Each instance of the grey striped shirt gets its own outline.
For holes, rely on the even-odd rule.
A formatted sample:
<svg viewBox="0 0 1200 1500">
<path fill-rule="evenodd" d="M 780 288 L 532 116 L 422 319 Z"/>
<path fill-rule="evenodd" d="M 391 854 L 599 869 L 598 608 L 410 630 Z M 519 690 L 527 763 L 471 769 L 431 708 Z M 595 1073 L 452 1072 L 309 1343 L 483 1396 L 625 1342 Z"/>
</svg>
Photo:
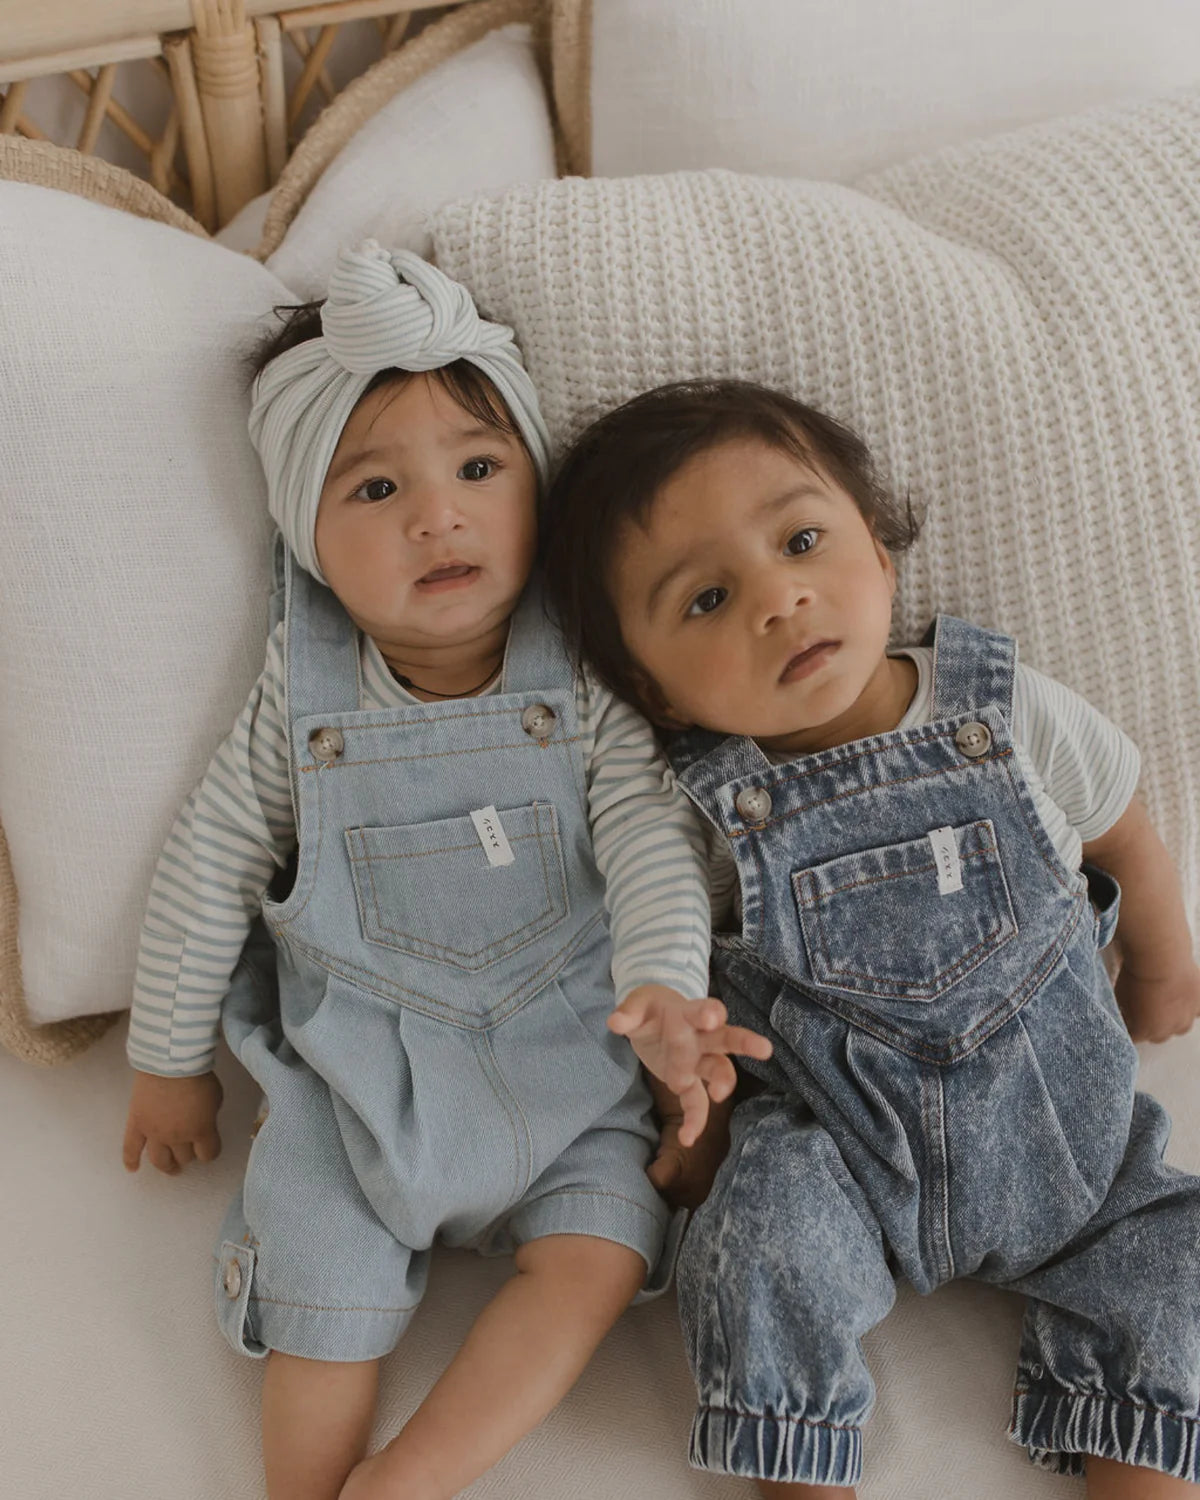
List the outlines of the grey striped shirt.
<svg viewBox="0 0 1200 1500">
<path fill-rule="evenodd" d="M 201 1074 L 212 1068 L 222 1001 L 248 932 L 275 871 L 287 862 L 297 838 L 290 792 L 282 662 L 283 624 L 270 637 L 266 665 L 231 733 L 177 819 L 158 862 L 143 923 L 128 1044 L 129 1061 L 139 1070 L 168 1076 Z M 707 994 L 710 932 L 703 835 L 644 719 L 585 675 L 578 680 L 576 698 L 587 773 L 588 805 L 597 864 L 604 879 L 614 947 L 613 978 L 618 1000 L 641 982 L 668 983 L 690 998 Z M 364 635 L 361 642 L 361 709 L 384 708 L 415 701 L 394 679 L 376 646 Z"/>
</svg>

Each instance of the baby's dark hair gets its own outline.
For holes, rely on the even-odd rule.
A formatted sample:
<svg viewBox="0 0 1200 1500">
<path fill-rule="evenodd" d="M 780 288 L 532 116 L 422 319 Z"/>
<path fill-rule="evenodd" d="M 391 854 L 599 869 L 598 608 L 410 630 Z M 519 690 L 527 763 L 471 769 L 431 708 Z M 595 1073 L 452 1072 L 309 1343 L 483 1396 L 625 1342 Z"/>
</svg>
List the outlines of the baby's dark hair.
<svg viewBox="0 0 1200 1500">
<path fill-rule="evenodd" d="M 464 411 L 485 426 L 517 438 L 524 444 L 524 437 L 496 388 L 477 366 L 463 358 L 429 372 Z M 321 336 L 323 299 L 303 304 L 277 306 L 272 310 L 283 326 L 269 329 L 249 353 L 246 360 L 250 382 L 276 357 L 303 343 Z M 398 388 L 412 378 L 413 372 L 391 367 L 376 374 L 364 390 L 365 395 L 385 384 L 395 384 Z"/>
<path fill-rule="evenodd" d="M 546 500 L 545 575 L 548 595 L 576 659 L 587 662 L 601 681 L 653 721 L 664 722 L 664 703 L 626 648 L 611 594 L 611 573 L 616 545 L 627 523 L 644 524 L 661 489 L 689 460 L 730 440 L 755 438 L 811 467 L 818 466 L 851 496 L 875 537 L 891 553 L 903 552 L 915 542 L 920 526 L 909 501 L 895 498 L 878 476 L 866 444 L 853 431 L 819 411 L 783 393 L 747 381 L 696 380 L 665 385 L 639 395 L 595 421 L 577 439 L 560 466 Z"/>
</svg>

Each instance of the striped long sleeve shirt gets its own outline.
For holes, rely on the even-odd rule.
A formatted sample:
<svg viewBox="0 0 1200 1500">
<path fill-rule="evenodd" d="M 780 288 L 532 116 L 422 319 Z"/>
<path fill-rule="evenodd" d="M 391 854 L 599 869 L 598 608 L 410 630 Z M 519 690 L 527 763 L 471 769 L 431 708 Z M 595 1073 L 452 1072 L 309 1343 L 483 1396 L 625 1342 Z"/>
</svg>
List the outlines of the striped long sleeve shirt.
<svg viewBox="0 0 1200 1500">
<path fill-rule="evenodd" d="M 167 1076 L 197 1075 L 211 1069 L 219 1030 L 221 1005 L 245 941 L 274 873 L 286 864 L 298 840 L 290 788 L 281 622 L 269 640 L 266 665 L 232 731 L 174 824 L 156 868 L 142 930 L 127 1051 L 135 1069 Z M 613 977 L 617 1002 L 639 983 L 669 984 L 690 998 L 707 994 L 710 929 L 704 841 L 696 816 L 675 783 L 647 722 L 583 673 L 575 689 L 595 857 L 605 884 L 614 950 Z M 376 646 L 365 635 L 361 641 L 361 709 L 387 708 L 416 701 L 394 680 Z"/>
</svg>

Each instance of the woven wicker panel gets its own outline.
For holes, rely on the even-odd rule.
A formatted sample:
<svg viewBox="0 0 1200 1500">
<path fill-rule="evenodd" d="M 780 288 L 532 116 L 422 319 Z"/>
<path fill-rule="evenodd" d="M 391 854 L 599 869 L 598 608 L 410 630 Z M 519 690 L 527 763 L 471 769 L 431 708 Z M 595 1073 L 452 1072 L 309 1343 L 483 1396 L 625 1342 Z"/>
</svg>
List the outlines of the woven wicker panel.
<svg viewBox="0 0 1200 1500">
<path fill-rule="evenodd" d="M 181 119 L 160 38 L 144 37 L 103 49 L 86 49 L 72 57 L 60 56 L 61 71 L 48 73 L 49 59 L 25 65 L 40 72 L 8 82 L 0 98 L 0 132 L 67 146 L 129 168 L 182 205 L 191 208 L 194 195 L 181 149 Z"/>
<path fill-rule="evenodd" d="M 46 56 L 6 60 L 0 50 L 0 133 L 71 146 L 130 168 L 183 206 L 210 231 L 229 221 L 243 205 L 278 179 L 291 148 L 324 104 L 332 103 L 341 86 L 444 14 L 485 4 L 486 0 L 332 0 L 270 12 L 259 0 L 188 0 L 190 28 L 72 47 Z M 79 34 L 89 34 L 83 17 Z"/>
<path fill-rule="evenodd" d="M 0 178 L 71 192 L 109 206 L 207 237 L 203 228 L 143 180 L 122 169 L 60 146 L 0 135 Z M 18 896 L 6 839 L 0 826 L 0 1046 L 30 1062 L 48 1066 L 67 1062 L 104 1034 L 118 1018 L 118 1013 L 80 1018 L 45 1026 L 32 1026 L 26 1011 L 18 945 Z"/>
</svg>

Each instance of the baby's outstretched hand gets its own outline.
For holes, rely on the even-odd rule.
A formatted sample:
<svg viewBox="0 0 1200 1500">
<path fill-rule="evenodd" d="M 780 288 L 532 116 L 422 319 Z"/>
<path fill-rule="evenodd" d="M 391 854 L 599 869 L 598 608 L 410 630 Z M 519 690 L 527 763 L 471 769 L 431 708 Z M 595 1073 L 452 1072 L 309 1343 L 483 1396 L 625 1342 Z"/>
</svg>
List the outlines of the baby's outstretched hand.
<svg viewBox="0 0 1200 1500">
<path fill-rule="evenodd" d="M 143 1152 L 157 1169 L 172 1176 L 195 1160 L 208 1163 L 218 1155 L 222 1147 L 215 1123 L 224 1091 L 213 1072 L 195 1077 L 166 1077 L 136 1071 L 123 1144 L 123 1159 L 126 1170 L 137 1171 Z"/>
<path fill-rule="evenodd" d="M 648 983 L 632 990 L 607 1020 L 610 1031 L 627 1037 L 641 1062 L 679 1098 L 683 1113 L 678 1139 L 682 1146 L 691 1146 L 697 1140 L 707 1120 L 709 1099 L 723 1100 L 733 1092 L 737 1076 L 729 1055 L 743 1055 L 763 1060 L 771 1056 L 771 1043 L 750 1029 L 728 1025 L 724 1004 L 712 997 L 688 1000 L 669 986 Z"/>
<path fill-rule="evenodd" d="M 1162 1042 L 1187 1032 L 1200 1015 L 1200 970 L 1192 963 L 1173 974 L 1150 977 L 1136 973 L 1127 965 L 1123 965 L 1115 986 L 1116 997 L 1133 1041 Z"/>
</svg>

